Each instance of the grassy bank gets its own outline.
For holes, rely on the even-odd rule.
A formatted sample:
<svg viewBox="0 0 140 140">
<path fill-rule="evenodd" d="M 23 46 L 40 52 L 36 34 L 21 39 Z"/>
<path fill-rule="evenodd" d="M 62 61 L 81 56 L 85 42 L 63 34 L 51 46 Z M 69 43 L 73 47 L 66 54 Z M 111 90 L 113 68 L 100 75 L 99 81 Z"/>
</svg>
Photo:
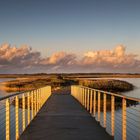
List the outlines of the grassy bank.
<svg viewBox="0 0 140 140">
<path fill-rule="evenodd" d="M 107 79 L 89 80 L 72 78 L 67 78 L 60 76 L 54 76 L 50 77 L 44 77 L 35 78 L 37 77 L 31 78 L 20 78 L 16 80 L 5 82 L 2 84 L 1 89 L 11 92 L 9 91 L 24 91 L 33 89 L 42 87 L 47 85 L 51 85 L 52 86 L 52 90 L 56 90 L 61 88 L 64 87 L 72 85 L 81 85 L 101 90 L 113 92 L 122 92 L 129 91 L 134 89 L 134 86 L 131 84 L 125 81 L 111 79 Z"/>
<path fill-rule="evenodd" d="M 117 93 L 122 92 L 129 91 L 134 89 L 134 86 L 131 84 L 125 81 L 118 80 L 112 79 L 103 79 L 89 80 L 85 80 L 86 76 L 88 78 L 103 78 L 112 77 L 110 78 L 117 77 L 134 77 L 139 77 L 139 75 L 129 75 L 109 74 L 48 74 L 35 74 L 31 75 L 8 75 L 7 78 L 11 77 L 16 79 L 11 81 L 5 82 L 2 83 L 0 88 L 4 90 L 9 92 L 18 91 L 24 91 L 42 87 L 47 85 L 51 85 L 52 89 L 52 92 L 56 94 L 65 94 L 70 93 L 70 88 L 67 87 L 70 87 L 72 85 L 81 85 L 96 89 L 112 92 Z M 122 106 L 121 102 L 122 103 L 121 99 L 117 98 L 115 100 L 116 103 L 114 108 L 118 109 Z M 107 109 L 108 111 L 112 108 L 110 108 L 111 104 L 111 100 L 109 96 L 107 98 Z M 128 101 L 127 104 L 127 106 L 134 105 L 138 104 L 135 102 Z M 101 94 L 101 111 L 103 110 L 102 105 L 103 107 L 103 98 Z M 21 108 L 22 106 L 22 99 L 19 99 L 20 105 Z M 3 77 L 7 75 L 5 75 L 0 76 Z M 27 99 L 24 100 L 26 100 L 26 104 L 27 103 Z M 11 104 L 14 104 L 14 100 L 13 103 Z M 27 108 L 27 104 L 26 105 Z"/>
<path fill-rule="evenodd" d="M 124 92 L 129 91 L 134 89 L 134 86 L 132 84 L 125 81 L 120 80 L 108 79 L 100 79 L 96 80 L 79 80 L 79 84 L 85 86 L 92 88 L 93 88 L 106 91 L 113 92 Z"/>
<path fill-rule="evenodd" d="M 74 84 L 78 84 L 79 83 L 75 80 L 70 79 L 66 79 L 60 76 L 54 76 L 50 77 L 36 77 L 32 78 L 34 77 L 26 78 L 27 79 L 20 78 L 17 80 L 15 80 L 4 82 L 3 83 L 1 86 L 1 89 L 11 92 L 9 91 L 24 91 L 33 89 L 43 87 L 47 85 L 51 85 L 53 91 L 54 90 L 61 88 L 59 87 L 64 87 L 69 86 Z"/>
</svg>

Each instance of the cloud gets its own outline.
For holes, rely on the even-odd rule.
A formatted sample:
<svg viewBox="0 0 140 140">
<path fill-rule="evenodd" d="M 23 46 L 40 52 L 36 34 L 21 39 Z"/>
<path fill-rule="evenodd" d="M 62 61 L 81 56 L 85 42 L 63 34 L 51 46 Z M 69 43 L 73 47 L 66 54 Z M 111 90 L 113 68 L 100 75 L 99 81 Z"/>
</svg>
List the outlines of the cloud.
<svg viewBox="0 0 140 140">
<path fill-rule="evenodd" d="M 0 67 L 1 67 L 0 71 L 1 73 L 6 71 L 7 72 L 16 72 L 18 69 L 20 73 L 20 69 L 22 72 L 23 70 L 33 66 L 38 65 L 41 59 L 40 57 L 40 53 L 38 52 L 33 52 L 31 48 L 30 47 L 26 45 L 22 45 L 22 46 L 18 48 L 15 46 L 12 47 L 10 44 L 5 43 L 0 46 Z"/>
<path fill-rule="evenodd" d="M 126 54 L 126 48 L 122 45 L 120 45 L 115 48 L 116 49 L 110 50 L 106 50 L 94 51 L 88 52 L 84 54 L 83 63 L 83 65 L 90 65 L 98 67 L 107 68 L 107 67 L 111 69 L 114 69 L 114 67 L 117 71 L 116 67 L 117 68 L 121 70 L 125 70 L 125 69 L 130 67 L 131 68 L 135 69 L 135 68 L 139 67 L 140 63 L 140 60 L 137 60 L 137 55 L 133 54 Z"/>
<path fill-rule="evenodd" d="M 41 62 L 41 64 L 45 64 L 44 65 L 46 64 L 59 65 L 57 64 L 62 65 L 71 65 L 75 62 L 76 56 L 75 54 L 69 54 L 65 52 L 58 52 L 51 55 L 51 56 L 46 59 L 43 59 Z"/>
<path fill-rule="evenodd" d="M 120 45 L 116 46 L 113 50 L 107 50 L 91 51 L 87 52 L 80 58 L 77 57 L 79 56 L 73 53 L 61 52 L 57 52 L 53 54 L 50 56 L 43 58 L 41 57 L 41 53 L 37 51 L 33 51 L 32 48 L 27 45 L 23 45 L 19 47 L 13 46 L 7 43 L 0 45 L 0 73 L 23 73 L 44 72 L 140 72 L 140 61 L 135 54 L 127 54 L 126 51 L 126 47 L 122 45 Z"/>
</svg>

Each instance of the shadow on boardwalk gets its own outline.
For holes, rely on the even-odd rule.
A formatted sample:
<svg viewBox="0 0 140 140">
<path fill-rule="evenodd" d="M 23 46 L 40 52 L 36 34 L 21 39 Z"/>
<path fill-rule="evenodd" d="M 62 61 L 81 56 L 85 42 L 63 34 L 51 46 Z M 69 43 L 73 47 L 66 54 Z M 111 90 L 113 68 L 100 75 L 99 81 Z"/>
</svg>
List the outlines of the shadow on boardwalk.
<svg viewBox="0 0 140 140">
<path fill-rule="evenodd" d="M 44 105 L 40 111 L 35 118 L 27 128 L 20 138 L 20 140 L 113 140 L 113 137 L 109 136 L 106 132 L 104 128 L 102 128 L 78 102 L 69 94 L 52 94 L 52 95 Z"/>
</svg>

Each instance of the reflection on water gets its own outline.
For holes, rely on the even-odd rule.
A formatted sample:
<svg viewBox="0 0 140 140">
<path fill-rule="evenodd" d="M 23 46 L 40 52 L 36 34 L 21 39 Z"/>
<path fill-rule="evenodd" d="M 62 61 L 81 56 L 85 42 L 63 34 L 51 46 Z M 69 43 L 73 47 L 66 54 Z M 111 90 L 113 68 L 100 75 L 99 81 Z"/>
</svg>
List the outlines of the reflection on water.
<svg viewBox="0 0 140 140">
<path fill-rule="evenodd" d="M 2 103 L 1 101 L 0 108 L 0 140 L 5 140 L 5 131 L 6 127 L 5 125 L 6 119 L 5 110 L 5 106 L 4 102 Z M 10 128 L 10 140 L 15 140 L 15 122 L 16 124 L 15 119 L 15 107 L 12 105 L 10 105 L 10 123 L 11 121 Z M 19 122 L 18 120 L 19 126 L 19 134 L 23 133 L 22 132 L 22 110 L 23 109 L 19 108 Z M 27 109 L 25 109 L 25 115 L 26 119 L 25 120 L 27 120 L 27 113 Z M 28 122 L 26 121 L 25 124 L 27 127 L 28 123 Z M 31 116 L 31 110 L 30 112 L 30 118 Z"/>
<path fill-rule="evenodd" d="M 140 104 L 136 104 L 138 105 L 132 105 L 128 107 L 127 108 L 126 118 L 127 120 L 127 140 L 140 140 Z M 122 93 L 121 94 L 131 97 L 138 98 L 140 98 L 140 78 L 98 78 L 101 79 L 114 79 L 126 81 L 133 84 L 135 87 L 135 89 L 131 91 Z M 121 140 L 122 138 L 122 109 L 119 109 L 115 110 L 115 130 L 114 139 L 117 140 Z M 107 113 L 107 126 L 106 130 L 111 136 L 111 113 L 109 110 Z M 101 113 L 101 124 L 103 127 L 103 113 Z M 97 78 L 88 78 L 91 79 L 99 79 Z M 96 121 L 98 116 L 96 113 Z"/>
<path fill-rule="evenodd" d="M 140 105 L 135 106 L 127 107 L 127 126 L 126 124 L 127 132 L 127 140 L 139 140 L 140 138 Z M 117 140 L 121 140 L 122 138 L 122 109 L 120 109 L 115 111 L 115 130 L 114 139 Z M 109 111 L 107 112 L 106 123 L 106 130 L 111 136 L 111 112 Z M 103 123 L 103 112 L 101 112 L 101 121 L 100 123 L 102 127 L 104 126 Z M 98 120 L 98 114 L 96 114 L 96 120 Z"/>
<path fill-rule="evenodd" d="M 133 84 L 135 87 L 135 89 L 131 91 L 123 93 L 124 95 L 137 98 L 140 98 L 140 78 L 120 78 L 118 79 L 123 80 Z"/>
<path fill-rule="evenodd" d="M 134 105 L 127 107 L 127 114 L 126 112 L 127 120 L 127 140 L 139 140 L 140 138 L 140 104 L 136 105 Z M 122 109 L 120 108 L 115 110 L 115 134 L 114 139 L 117 140 L 121 140 L 122 138 Z M 124 80 L 129 82 L 133 84 L 136 87 L 135 90 L 128 92 L 122 93 L 122 94 L 133 97 L 140 98 L 140 78 L 114 78 L 117 79 Z M 5 107 L 4 103 L 1 102 L 0 107 L 0 132 L 1 132 L 0 136 L 0 140 L 6 139 L 5 138 Z M 11 106 L 11 111 L 10 118 L 11 122 L 13 122 L 10 127 L 12 131 L 11 132 L 11 139 L 14 139 L 15 137 L 15 127 L 14 129 L 15 118 L 13 112 L 14 114 L 14 106 Z M 111 134 L 111 113 L 108 109 L 107 116 L 107 127 L 106 131 L 110 134 Z M 22 114 L 21 109 L 19 109 L 19 113 L 20 117 L 19 118 L 20 125 L 19 127 L 21 132 L 22 126 Z M 3 92 L 5 91 L 0 91 L 0 96 L 3 96 L 8 94 L 10 93 Z M 103 114 L 101 111 L 101 122 L 100 122 L 103 127 Z M 97 117 L 97 112 L 96 115 L 96 120 L 98 116 Z M 27 110 L 26 112 L 26 117 L 27 115 Z"/>
<path fill-rule="evenodd" d="M 2 82 L 14 80 L 16 78 L 0 78 L 0 84 Z"/>
<path fill-rule="evenodd" d="M 0 89 L 0 97 L 6 96 L 10 94 L 13 94 L 15 92 L 7 92 L 3 90 Z M 0 78 L 0 86 L 2 82 L 11 81 L 9 80 L 14 80 L 16 78 Z"/>
<path fill-rule="evenodd" d="M 126 81 L 134 85 L 135 86 L 134 90 L 122 93 L 124 95 L 136 98 L 140 98 L 140 78 L 87 78 L 90 79 L 114 79 Z"/>
</svg>

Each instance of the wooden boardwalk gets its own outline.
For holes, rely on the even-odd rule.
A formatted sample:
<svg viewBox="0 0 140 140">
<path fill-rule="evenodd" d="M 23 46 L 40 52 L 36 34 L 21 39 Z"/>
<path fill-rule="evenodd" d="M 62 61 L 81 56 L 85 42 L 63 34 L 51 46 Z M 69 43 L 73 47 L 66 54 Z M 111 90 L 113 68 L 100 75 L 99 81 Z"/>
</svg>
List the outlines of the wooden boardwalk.
<svg viewBox="0 0 140 140">
<path fill-rule="evenodd" d="M 21 136 L 19 140 L 113 140 L 113 137 L 109 136 L 105 130 L 105 129 L 100 126 L 95 120 L 76 100 L 69 94 L 53 94 L 44 105 L 37 115 L 34 119 Z"/>
</svg>

